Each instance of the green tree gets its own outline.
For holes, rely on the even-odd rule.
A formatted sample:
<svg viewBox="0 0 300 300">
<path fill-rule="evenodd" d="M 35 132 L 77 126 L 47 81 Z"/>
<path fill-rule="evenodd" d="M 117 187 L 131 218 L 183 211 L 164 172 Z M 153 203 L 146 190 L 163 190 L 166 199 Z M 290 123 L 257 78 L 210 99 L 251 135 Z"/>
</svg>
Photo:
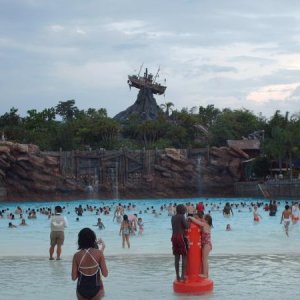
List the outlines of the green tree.
<svg viewBox="0 0 300 300">
<path fill-rule="evenodd" d="M 277 160 L 279 164 L 280 174 L 282 171 L 282 165 L 285 160 L 290 170 L 290 177 L 292 177 L 292 163 L 293 157 L 299 153 L 299 149 L 300 143 L 299 144 L 300 134 L 300 124 L 299 115 L 292 115 L 289 119 L 289 112 L 286 112 L 283 116 L 278 109 L 271 118 L 266 129 L 265 153 L 269 155 L 273 159 Z"/>
<path fill-rule="evenodd" d="M 251 133 L 260 129 L 261 123 L 257 116 L 252 112 L 248 110 L 244 109 L 240 110 L 236 110 L 224 109 L 217 117 L 211 128 L 212 138 L 212 144 L 218 146 L 222 146 L 226 145 L 227 140 L 236 139 L 241 139 L 243 136 L 246 137 Z"/>
<path fill-rule="evenodd" d="M 121 128 L 118 122 L 112 119 L 107 117 L 107 113 L 105 109 L 101 109 L 97 110 L 89 108 L 86 112 L 82 111 L 78 114 L 76 120 L 72 121 L 75 125 L 76 135 L 81 146 L 88 145 L 95 149 L 100 147 L 108 149 L 112 149 L 116 145 L 117 141 Z"/>
<path fill-rule="evenodd" d="M 199 108 L 198 115 L 197 120 L 198 118 L 199 123 L 208 128 L 209 128 L 214 124 L 221 112 L 220 110 L 214 107 L 214 105 L 207 105 L 207 107 L 200 106 Z"/>
<path fill-rule="evenodd" d="M 294 177 L 293 176 L 293 158 L 299 154 L 300 142 L 300 121 L 298 117 L 299 116 L 293 115 L 286 126 L 285 131 L 285 136 L 284 134 L 285 139 L 285 143 L 287 155 L 287 157 L 290 173 L 290 178 Z"/>
<path fill-rule="evenodd" d="M 173 111 L 171 118 L 171 119 L 176 126 L 179 126 L 183 128 L 184 133 L 185 137 L 185 141 L 184 146 L 187 147 L 191 147 L 193 144 L 197 135 L 197 133 L 194 126 L 197 124 L 197 116 L 193 114 L 190 113 L 187 108 L 183 108 L 180 112 L 176 111 Z"/>
<path fill-rule="evenodd" d="M 34 109 L 27 111 L 27 115 L 24 119 L 23 123 L 26 131 L 26 135 L 24 137 L 24 143 L 33 143 L 39 146 L 43 150 L 53 150 L 55 143 L 57 128 L 58 124 L 55 120 L 55 111 L 53 107 L 48 109 L 44 109 L 42 112 L 38 112 Z"/>
<path fill-rule="evenodd" d="M 10 113 L 6 113 L 0 117 L 0 125 L 1 135 L 2 133 L 5 135 L 6 139 L 22 143 L 24 140 L 25 135 L 26 137 L 26 133 L 23 126 L 23 119 L 18 113 L 18 109 L 13 107 L 12 107 L 9 112 Z"/>
<path fill-rule="evenodd" d="M 64 121 L 68 122 L 74 119 L 74 118 L 79 111 L 79 110 L 75 105 L 75 100 L 71 99 L 73 100 L 61 101 L 60 101 L 58 105 L 56 107 L 56 114 L 60 115 Z"/>
<path fill-rule="evenodd" d="M 171 116 L 170 115 L 170 111 L 171 112 L 173 111 L 172 107 L 174 107 L 174 104 L 171 102 L 167 102 L 165 103 L 160 105 L 160 106 L 164 111 L 167 117 Z"/>
</svg>

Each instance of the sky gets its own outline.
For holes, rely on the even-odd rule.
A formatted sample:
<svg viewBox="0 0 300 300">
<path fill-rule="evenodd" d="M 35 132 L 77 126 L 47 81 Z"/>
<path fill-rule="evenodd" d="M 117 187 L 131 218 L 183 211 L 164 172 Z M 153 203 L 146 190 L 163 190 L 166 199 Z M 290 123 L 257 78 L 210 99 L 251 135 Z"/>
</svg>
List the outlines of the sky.
<svg viewBox="0 0 300 300">
<path fill-rule="evenodd" d="M 110 118 L 124 110 L 135 102 L 138 90 L 134 88 L 130 90 L 127 84 L 127 75 L 138 73 L 142 64 L 154 75 L 160 67 L 159 80 L 163 85 L 165 78 L 167 87 L 165 96 L 155 96 L 158 105 L 171 101 L 177 110 L 214 104 L 215 108 L 246 109 L 269 118 L 278 110 L 292 114 L 300 112 L 300 1 L 296 0 L 246 0 L 147 0 L 0 0 L 0 116 L 13 107 L 17 108 L 20 115 L 25 116 L 28 110 L 34 109 L 40 111 L 46 108 L 55 107 L 59 102 L 74 99 L 79 109 L 106 108 Z"/>
</svg>

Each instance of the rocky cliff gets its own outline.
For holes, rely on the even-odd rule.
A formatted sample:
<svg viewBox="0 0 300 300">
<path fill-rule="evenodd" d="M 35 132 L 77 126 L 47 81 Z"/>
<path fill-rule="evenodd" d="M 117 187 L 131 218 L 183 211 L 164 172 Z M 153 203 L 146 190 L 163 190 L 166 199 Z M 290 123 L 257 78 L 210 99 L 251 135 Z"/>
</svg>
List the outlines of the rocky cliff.
<svg viewBox="0 0 300 300">
<path fill-rule="evenodd" d="M 241 176 L 241 163 L 247 154 L 243 152 L 239 153 L 226 146 L 221 148 L 212 148 L 209 161 L 204 156 L 198 155 L 198 158 L 189 158 L 179 150 L 173 149 L 167 149 L 159 154 L 159 158 L 154 166 L 154 173 L 149 175 L 144 176 L 145 183 L 142 188 L 143 193 L 151 197 L 158 198 L 196 197 L 199 196 L 234 196 L 234 183 L 240 180 Z M 141 190 L 140 186 L 133 185 L 127 187 L 127 193 L 131 195 L 140 195 Z"/>
<path fill-rule="evenodd" d="M 59 168 L 59 162 L 56 158 L 42 154 L 37 146 L 29 144 L 29 145 L 13 143 L 6 141 L 0 143 L 0 186 L 6 189 L 7 197 L 9 199 L 51 199 L 56 196 L 79 193 L 83 193 L 83 189 L 73 181 L 61 176 Z"/>
<path fill-rule="evenodd" d="M 233 184 L 241 179 L 241 162 L 248 158 L 247 154 L 240 150 L 228 147 L 216 148 L 212 147 L 208 160 L 206 151 L 189 150 L 189 155 L 187 150 L 166 149 L 158 152 L 152 164 L 146 171 L 144 167 L 137 173 L 139 177 L 137 181 L 126 180 L 118 184 L 118 194 L 120 198 L 167 198 L 209 196 L 234 196 Z M 7 191 L 7 198 L 14 200 L 24 199 L 28 200 L 39 199 L 55 199 L 69 196 L 73 198 L 91 197 L 85 193 L 90 191 L 91 183 L 84 183 L 76 174 L 63 176 L 61 172 L 60 157 L 42 153 L 36 145 L 26 145 L 9 142 L 0 142 L 0 186 Z M 103 177 L 100 181 L 98 188 L 94 190 L 93 197 L 102 198 L 113 198 L 115 194 L 114 187 L 111 181 L 107 180 Z M 118 171 L 118 177 L 123 179 L 125 175 Z M 109 164 L 109 169 L 117 164 Z M 117 157 L 108 153 L 113 159 Z M 98 157 L 95 164 L 99 164 Z"/>
</svg>

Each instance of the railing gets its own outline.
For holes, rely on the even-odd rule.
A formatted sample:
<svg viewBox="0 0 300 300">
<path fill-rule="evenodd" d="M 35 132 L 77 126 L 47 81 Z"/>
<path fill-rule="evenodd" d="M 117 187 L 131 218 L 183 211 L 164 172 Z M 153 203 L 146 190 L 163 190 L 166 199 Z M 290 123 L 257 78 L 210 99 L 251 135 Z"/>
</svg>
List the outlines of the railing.
<svg viewBox="0 0 300 300">
<path fill-rule="evenodd" d="M 269 180 L 264 182 L 257 181 L 245 182 L 239 182 L 235 183 L 234 187 L 235 195 L 243 197 L 259 197 L 263 198 L 267 195 L 270 196 L 265 198 L 277 199 L 278 198 L 300 198 L 300 179 L 295 178 L 290 180 L 288 179 Z"/>
</svg>

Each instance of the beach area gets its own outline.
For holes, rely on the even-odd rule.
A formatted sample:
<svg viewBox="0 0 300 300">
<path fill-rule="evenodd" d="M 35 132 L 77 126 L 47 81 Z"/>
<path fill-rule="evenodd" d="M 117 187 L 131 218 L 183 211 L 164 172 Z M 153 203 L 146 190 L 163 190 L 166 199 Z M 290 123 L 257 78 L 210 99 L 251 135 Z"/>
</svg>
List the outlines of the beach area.
<svg viewBox="0 0 300 300">
<path fill-rule="evenodd" d="M 0 12 L 0 84 L 1 88 L 0 125 L 0 300 L 101 300 L 137 300 L 300 300 L 300 82 L 299 27 L 300 1 L 151 1 L 109 1 L 3 0 Z M 197 292 L 206 290 L 206 294 L 191 295 L 191 289 Z"/>
<path fill-rule="evenodd" d="M 37 213 L 37 219 L 25 219 L 28 225 L 15 228 L 8 228 L 9 220 L 5 217 L 0 220 L 0 232 L 2 239 L 0 257 L 0 266 L 2 271 L 0 275 L 1 288 L 1 298 L 10 300 L 18 298 L 27 299 L 56 299 L 75 299 L 76 284 L 71 280 L 71 267 L 72 257 L 77 249 L 77 235 L 82 228 L 89 227 L 95 231 L 96 235 L 104 240 L 106 247 L 104 252 L 109 272 L 108 278 L 104 278 L 105 299 L 117 299 L 123 297 L 130 299 L 199 299 L 199 296 L 185 296 L 174 294 L 172 284 L 175 277 L 174 264 L 170 239 L 172 233 L 170 219 L 167 209 L 169 204 L 190 203 L 197 204 L 199 199 L 186 199 L 136 200 L 114 200 L 106 201 L 91 199 L 68 202 L 58 202 L 61 206 L 65 207 L 63 215 L 67 217 L 69 224 L 65 231 L 66 235 L 62 253 L 62 261 L 49 261 L 49 238 L 50 230 L 48 216 Z M 285 299 L 293 299 L 297 296 L 300 261 L 298 254 L 300 245 L 299 232 L 299 224 L 291 225 L 288 238 L 285 234 L 284 229 L 280 223 L 281 213 L 286 203 L 285 199 L 278 202 L 278 214 L 271 218 L 262 206 L 268 201 L 251 198 L 214 198 L 200 200 L 204 202 L 206 212 L 210 211 L 213 221 L 212 237 L 213 249 L 209 259 L 210 273 L 209 277 L 215 282 L 212 294 L 202 295 L 200 299 L 279 299 L 278 295 L 285 294 Z M 120 224 L 113 220 L 114 207 L 119 203 L 127 207 L 131 203 L 131 210 L 124 209 L 127 214 L 136 214 L 143 219 L 144 225 L 143 235 L 130 236 L 131 248 L 123 250 L 119 233 Z M 48 202 L 26 202 L 24 203 L 0 203 L 1 210 L 6 209 L 13 212 L 19 205 L 24 211 L 28 208 L 38 210 L 44 207 L 54 208 L 58 203 Z M 75 210 L 80 204 L 84 207 L 111 207 L 109 215 L 96 215 L 96 211 L 85 211 L 77 222 Z M 259 222 L 253 222 L 253 214 L 250 207 L 257 203 L 262 203 L 258 210 L 262 218 Z M 222 209 L 226 202 L 231 202 L 234 215 L 228 218 L 223 216 Z M 96 225 L 99 216 L 106 228 L 100 231 Z M 13 223 L 18 226 L 21 220 L 16 218 Z M 225 230 L 227 224 L 231 225 L 232 231 Z"/>
</svg>

